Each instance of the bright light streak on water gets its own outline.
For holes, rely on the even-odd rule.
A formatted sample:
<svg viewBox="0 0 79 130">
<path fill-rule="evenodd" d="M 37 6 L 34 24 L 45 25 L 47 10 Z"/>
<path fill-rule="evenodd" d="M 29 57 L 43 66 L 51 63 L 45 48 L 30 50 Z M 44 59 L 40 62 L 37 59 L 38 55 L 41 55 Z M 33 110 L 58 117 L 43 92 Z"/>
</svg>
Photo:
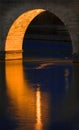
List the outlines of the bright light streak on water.
<svg viewBox="0 0 79 130">
<path fill-rule="evenodd" d="M 36 93 L 36 130 L 42 130 L 42 125 L 41 112 L 41 95 L 40 88 L 37 88 Z"/>
</svg>

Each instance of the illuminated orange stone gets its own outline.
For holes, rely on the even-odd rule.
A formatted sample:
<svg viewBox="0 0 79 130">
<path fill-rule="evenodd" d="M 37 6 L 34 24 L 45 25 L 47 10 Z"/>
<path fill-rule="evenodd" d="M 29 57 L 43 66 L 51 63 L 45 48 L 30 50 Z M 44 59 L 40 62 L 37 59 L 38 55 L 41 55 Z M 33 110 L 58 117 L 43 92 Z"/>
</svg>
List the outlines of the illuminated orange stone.
<svg viewBox="0 0 79 130">
<path fill-rule="evenodd" d="M 42 12 L 46 10 L 40 9 L 33 9 L 35 10 L 31 10 L 24 13 L 17 18 L 12 25 L 8 33 L 6 40 L 5 47 L 5 51 L 7 52 L 16 51 L 14 52 L 18 51 L 22 51 L 22 47 L 24 35 L 29 25 L 34 18 Z"/>
</svg>

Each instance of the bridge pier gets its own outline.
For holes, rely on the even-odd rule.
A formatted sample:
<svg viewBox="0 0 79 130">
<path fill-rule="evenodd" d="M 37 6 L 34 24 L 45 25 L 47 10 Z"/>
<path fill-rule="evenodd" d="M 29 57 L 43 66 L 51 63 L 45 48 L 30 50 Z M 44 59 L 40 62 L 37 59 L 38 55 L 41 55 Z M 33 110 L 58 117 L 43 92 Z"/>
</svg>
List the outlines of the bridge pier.
<svg viewBox="0 0 79 130">
<path fill-rule="evenodd" d="M 19 50 L 21 51 L 1 51 L 0 54 L 0 60 L 13 60 L 22 59 L 22 55 L 23 51 Z"/>
<path fill-rule="evenodd" d="M 19 50 L 21 51 L 9 51 L 5 52 L 5 60 L 11 60 L 22 59 L 22 52 L 24 51 Z"/>
</svg>

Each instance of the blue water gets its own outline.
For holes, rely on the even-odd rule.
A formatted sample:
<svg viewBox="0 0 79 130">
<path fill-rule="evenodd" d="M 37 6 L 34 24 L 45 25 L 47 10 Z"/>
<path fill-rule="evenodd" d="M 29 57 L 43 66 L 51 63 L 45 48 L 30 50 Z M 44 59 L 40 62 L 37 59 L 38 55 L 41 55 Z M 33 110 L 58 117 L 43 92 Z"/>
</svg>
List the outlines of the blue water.
<svg viewBox="0 0 79 130">
<path fill-rule="evenodd" d="M 18 60 L 13 60 L 15 61 L 11 61 L 1 62 L 0 65 L 0 130 L 79 130 L 79 89 L 78 85 L 79 79 L 79 66 L 78 64 L 66 63 L 56 63 L 44 61 L 38 61 L 30 62 Z"/>
<path fill-rule="evenodd" d="M 25 40 L 23 46 L 24 53 L 25 57 L 31 57 L 38 58 L 42 57 L 43 58 L 48 58 L 46 57 L 51 58 L 66 58 L 71 59 L 72 57 L 72 44 L 69 42 L 59 41 L 61 42 L 57 41 L 59 42 L 55 41 L 34 41 L 36 40 L 33 41 L 29 40 Z"/>
</svg>

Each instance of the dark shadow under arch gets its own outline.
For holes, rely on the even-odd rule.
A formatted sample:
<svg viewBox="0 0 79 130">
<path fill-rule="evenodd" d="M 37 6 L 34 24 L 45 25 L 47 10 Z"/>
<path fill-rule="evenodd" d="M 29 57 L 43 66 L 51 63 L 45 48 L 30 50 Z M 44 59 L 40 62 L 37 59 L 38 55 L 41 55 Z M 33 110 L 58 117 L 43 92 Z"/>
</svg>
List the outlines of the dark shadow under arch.
<svg viewBox="0 0 79 130">
<path fill-rule="evenodd" d="M 71 40 L 70 35 L 65 25 L 57 16 L 52 13 L 48 11 L 45 11 L 41 13 L 32 20 L 26 31 L 23 42 L 23 51 L 24 51 L 23 55 L 24 59 L 26 57 L 36 58 L 41 57 L 48 58 L 46 57 L 57 58 L 67 58 L 71 59 L 72 57 L 72 44 Z"/>
</svg>

